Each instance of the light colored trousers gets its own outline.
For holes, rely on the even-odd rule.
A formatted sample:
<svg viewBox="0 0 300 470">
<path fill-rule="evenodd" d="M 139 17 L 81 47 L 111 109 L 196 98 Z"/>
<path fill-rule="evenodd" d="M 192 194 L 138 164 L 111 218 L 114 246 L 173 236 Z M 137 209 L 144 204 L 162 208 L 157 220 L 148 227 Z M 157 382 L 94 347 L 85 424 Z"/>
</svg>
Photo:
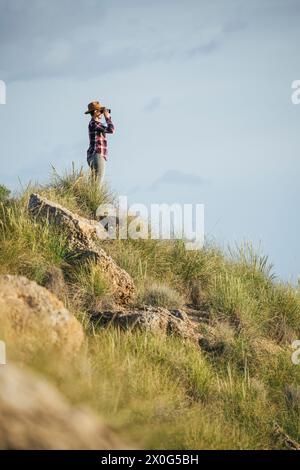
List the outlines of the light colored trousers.
<svg viewBox="0 0 300 470">
<path fill-rule="evenodd" d="M 102 182 L 105 174 L 106 161 L 104 157 L 102 155 L 98 154 L 94 154 L 89 163 L 90 166 L 92 171 L 93 176 L 98 179 L 99 185 Z"/>
</svg>

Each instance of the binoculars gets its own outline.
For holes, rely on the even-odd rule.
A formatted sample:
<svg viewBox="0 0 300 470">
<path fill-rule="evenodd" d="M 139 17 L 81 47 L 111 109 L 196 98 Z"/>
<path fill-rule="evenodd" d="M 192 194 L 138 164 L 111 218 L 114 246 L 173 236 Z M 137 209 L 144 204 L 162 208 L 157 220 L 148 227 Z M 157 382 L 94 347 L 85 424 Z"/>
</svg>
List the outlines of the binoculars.
<svg viewBox="0 0 300 470">
<path fill-rule="evenodd" d="M 104 111 L 108 111 L 110 115 L 111 113 L 111 109 L 105 108 L 101 108 L 101 112 L 103 113 Z"/>
</svg>

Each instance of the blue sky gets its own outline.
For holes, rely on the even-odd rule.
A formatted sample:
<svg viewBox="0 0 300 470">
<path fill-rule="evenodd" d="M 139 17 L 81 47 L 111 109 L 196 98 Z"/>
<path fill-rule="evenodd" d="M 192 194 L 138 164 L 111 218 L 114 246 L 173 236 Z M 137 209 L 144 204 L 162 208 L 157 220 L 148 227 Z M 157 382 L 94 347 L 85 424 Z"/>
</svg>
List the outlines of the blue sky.
<svg viewBox="0 0 300 470">
<path fill-rule="evenodd" d="M 291 103 L 291 83 L 300 77 L 298 46 L 300 42 L 300 2 L 296 0 L 185 0 L 113 0 L 109 2 L 100 0 L 0 0 L 0 79 L 7 83 L 7 105 L 0 105 L 0 151 L 1 165 L 0 182 L 13 189 L 32 180 L 47 180 L 51 163 L 60 171 L 71 166 L 73 160 L 77 166 L 86 166 L 87 132 L 88 118 L 83 114 L 89 101 L 98 99 L 111 109 L 116 131 L 109 139 L 109 152 L 106 176 L 112 187 L 121 194 L 127 194 L 130 202 L 205 203 L 205 234 L 223 246 L 250 239 L 256 246 L 260 245 L 275 266 L 275 271 L 282 279 L 295 281 L 300 275 L 300 256 L 298 246 L 300 224 L 296 212 L 298 205 L 300 107 Z"/>
</svg>

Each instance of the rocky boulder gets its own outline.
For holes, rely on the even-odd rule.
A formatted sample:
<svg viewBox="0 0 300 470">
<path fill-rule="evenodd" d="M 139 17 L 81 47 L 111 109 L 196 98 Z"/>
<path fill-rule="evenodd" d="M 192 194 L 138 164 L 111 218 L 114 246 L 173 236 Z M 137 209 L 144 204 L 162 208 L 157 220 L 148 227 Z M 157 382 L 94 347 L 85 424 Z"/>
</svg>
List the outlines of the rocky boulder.
<svg viewBox="0 0 300 470">
<path fill-rule="evenodd" d="M 43 218 L 47 218 L 50 222 L 62 227 L 66 230 L 70 244 L 84 249 L 89 247 L 94 248 L 93 241 L 99 239 L 105 239 L 107 235 L 105 228 L 101 224 L 94 220 L 89 220 L 76 214 L 59 204 L 51 201 L 44 197 L 34 193 L 30 195 L 29 204 L 29 211 L 35 216 Z"/>
<path fill-rule="evenodd" d="M 226 346 L 225 339 L 217 337 L 217 329 L 207 325 L 207 319 L 194 319 L 193 315 L 187 314 L 185 310 L 181 309 L 168 309 L 161 307 L 156 307 L 149 305 L 144 305 L 131 308 L 126 307 L 122 309 L 109 310 L 105 310 L 92 313 L 91 318 L 94 324 L 104 327 L 111 325 L 118 327 L 124 330 L 133 330 L 137 329 L 167 336 L 176 336 L 193 343 L 203 351 L 207 353 L 219 354 L 223 353 Z M 193 312 L 192 308 L 187 310 Z"/>
<path fill-rule="evenodd" d="M 87 450 L 96 449 L 126 449 L 124 445 L 110 428 L 103 423 L 88 410 L 73 406 L 50 384 L 30 371 L 11 364 L 0 367 L 0 449 L 19 450 L 29 449 L 70 450 L 83 449 Z"/>
<path fill-rule="evenodd" d="M 3 325 L 8 325 L 10 329 L 10 333 L 17 338 L 22 334 L 39 333 L 44 335 L 50 344 L 55 344 L 59 345 L 67 352 L 76 352 L 80 347 L 84 338 L 83 330 L 79 321 L 66 309 L 61 301 L 44 287 L 39 286 L 36 282 L 28 280 L 25 276 L 3 275 L 0 278 L 0 320 Z"/>
<path fill-rule="evenodd" d="M 189 340 L 198 345 L 200 337 L 196 324 L 190 321 L 187 315 L 183 310 L 175 309 L 171 310 L 161 307 L 156 307 L 149 305 L 122 310 L 94 312 L 91 317 L 92 321 L 100 325 L 105 326 L 110 324 L 125 329 L 139 329 L 145 331 L 167 335 L 172 335 L 180 337 L 185 340 Z"/>
<path fill-rule="evenodd" d="M 88 220 L 70 211 L 59 204 L 52 202 L 37 194 L 31 194 L 29 201 L 29 210 L 35 217 L 46 218 L 51 222 L 61 227 L 66 231 L 70 247 L 73 252 L 73 259 L 79 260 L 90 259 L 95 260 L 108 275 L 111 280 L 114 298 L 117 303 L 128 304 L 135 298 L 135 289 L 133 281 L 129 274 L 118 266 L 112 258 L 107 254 L 103 248 L 99 246 L 99 241 L 103 241 L 107 236 L 107 232 L 103 226 L 98 222 L 94 220 Z"/>
</svg>

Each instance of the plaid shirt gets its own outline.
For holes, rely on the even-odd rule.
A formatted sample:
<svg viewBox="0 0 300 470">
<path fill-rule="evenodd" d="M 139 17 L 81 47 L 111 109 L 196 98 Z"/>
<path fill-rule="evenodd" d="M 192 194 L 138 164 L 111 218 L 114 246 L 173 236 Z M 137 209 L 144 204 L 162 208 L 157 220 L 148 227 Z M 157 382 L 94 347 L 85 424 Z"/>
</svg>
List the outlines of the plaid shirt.
<svg viewBox="0 0 300 470">
<path fill-rule="evenodd" d="M 98 121 L 97 121 L 92 118 L 89 123 L 88 129 L 89 133 L 90 145 L 87 151 L 87 159 L 88 161 L 92 158 L 94 154 L 98 154 L 103 155 L 106 161 L 108 152 L 107 149 L 107 145 L 106 132 L 111 134 L 115 132 L 115 128 L 112 122 L 111 118 L 105 118 L 106 120 L 107 126 Z"/>
</svg>

